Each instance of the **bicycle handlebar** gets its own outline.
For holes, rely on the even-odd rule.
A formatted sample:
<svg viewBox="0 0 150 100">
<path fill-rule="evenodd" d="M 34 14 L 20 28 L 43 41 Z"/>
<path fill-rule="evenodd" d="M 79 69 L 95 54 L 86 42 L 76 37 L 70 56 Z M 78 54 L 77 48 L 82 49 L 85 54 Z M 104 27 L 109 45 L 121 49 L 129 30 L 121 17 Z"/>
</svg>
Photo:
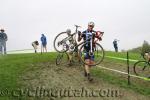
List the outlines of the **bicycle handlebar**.
<svg viewBox="0 0 150 100">
<path fill-rule="evenodd" d="M 80 27 L 81 29 L 81 26 L 77 25 L 75 25 L 76 28 Z"/>
</svg>

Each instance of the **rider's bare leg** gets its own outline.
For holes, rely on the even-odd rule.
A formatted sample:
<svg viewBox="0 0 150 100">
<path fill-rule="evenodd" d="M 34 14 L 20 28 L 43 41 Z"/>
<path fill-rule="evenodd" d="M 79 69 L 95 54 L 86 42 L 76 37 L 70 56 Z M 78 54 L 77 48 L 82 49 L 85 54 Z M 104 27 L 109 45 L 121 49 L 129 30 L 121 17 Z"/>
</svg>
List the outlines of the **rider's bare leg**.
<svg viewBox="0 0 150 100">
<path fill-rule="evenodd" d="M 87 65 L 85 65 L 85 71 L 87 75 L 88 80 L 90 81 L 94 80 L 91 78 L 90 71 L 91 66 Z M 90 59 L 88 59 L 84 61 L 88 64 L 89 62 L 90 64 Z"/>
<path fill-rule="evenodd" d="M 71 52 L 67 52 L 68 57 L 69 61 L 68 65 L 71 66 L 72 64 L 72 59 L 73 57 Z"/>
<path fill-rule="evenodd" d="M 86 73 L 90 73 L 89 67 L 90 66 L 85 64 L 85 69 Z M 85 62 L 86 63 L 88 64 L 90 61 L 89 59 L 86 59 Z"/>
</svg>

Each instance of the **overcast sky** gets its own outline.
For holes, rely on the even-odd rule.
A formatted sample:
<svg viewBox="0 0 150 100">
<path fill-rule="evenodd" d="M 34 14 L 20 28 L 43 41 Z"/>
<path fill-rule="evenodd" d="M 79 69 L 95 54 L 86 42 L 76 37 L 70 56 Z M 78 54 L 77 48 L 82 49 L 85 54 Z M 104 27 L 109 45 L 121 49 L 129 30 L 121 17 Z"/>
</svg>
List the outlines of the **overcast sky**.
<svg viewBox="0 0 150 100">
<path fill-rule="evenodd" d="M 68 28 L 71 28 L 74 33 L 74 23 L 82 26 L 81 32 L 87 28 L 87 22 L 91 21 L 95 22 L 95 30 L 100 30 L 105 32 L 103 39 L 101 43 L 104 48 L 108 50 L 113 50 L 112 41 L 116 38 L 120 40 L 119 45 L 120 49 L 128 49 L 136 47 L 142 44 L 144 40 L 150 41 L 150 0 L 0 0 L 0 27 L 5 29 L 9 39 L 7 44 L 8 50 L 28 49 L 32 48 L 31 42 L 35 40 L 39 40 L 42 33 L 46 34 L 48 41 L 48 46 L 49 50 L 53 50 L 53 41 L 55 36 L 62 31 L 64 31 Z"/>
</svg>

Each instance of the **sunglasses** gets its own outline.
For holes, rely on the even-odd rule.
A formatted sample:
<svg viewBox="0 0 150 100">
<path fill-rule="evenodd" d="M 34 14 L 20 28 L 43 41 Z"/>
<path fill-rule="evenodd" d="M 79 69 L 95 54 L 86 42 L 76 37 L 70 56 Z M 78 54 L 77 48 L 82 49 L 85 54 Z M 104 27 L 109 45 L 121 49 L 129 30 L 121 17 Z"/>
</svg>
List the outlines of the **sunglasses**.
<svg viewBox="0 0 150 100">
<path fill-rule="evenodd" d="M 89 25 L 89 27 L 93 28 L 95 26 Z"/>
</svg>

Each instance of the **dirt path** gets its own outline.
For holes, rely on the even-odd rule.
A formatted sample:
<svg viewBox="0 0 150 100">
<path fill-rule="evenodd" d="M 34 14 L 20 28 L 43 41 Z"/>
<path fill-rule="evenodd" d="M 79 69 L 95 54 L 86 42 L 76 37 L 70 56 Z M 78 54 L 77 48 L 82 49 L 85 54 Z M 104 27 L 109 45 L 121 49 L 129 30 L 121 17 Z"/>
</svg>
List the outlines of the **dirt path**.
<svg viewBox="0 0 150 100">
<path fill-rule="evenodd" d="M 28 72 L 22 77 L 22 81 L 24 82 L 24 86 L 27 87 L 32 90 L 33 89 L 39 90 L 42 89 L 46 91 L 45 94 L 45 96 L 41 95 L 41 98 L 39 95 L 35 97 L 31 97 L 27 99 L 32 100 L 149 100 L 149 98 L 142 95 L 138 94 L 131 90 L 127 90 L 122 88 L 118 86 L 118 87 L 109 83 L 103 81 L 102 78 L 94 78 L 94 81 L 92 82 L 88 82 L 88 81 L 83 75 L 83 70 L 81 66 L 80 67 L 74 66 L 68 67 L 70 66 L 56 66 L 53 64 L 49 63 L 45 63 L 45 64 L 32 65 L 32 67 L 26 71 L 24 72 Z M 71 97 L 63 97 L 67 95 L 58 96 L 57 94 L 50 92 L 54 89 L 56 89 L 59 94 L 60 92 L 59 90 L 62 89 L 61 91 L 62 95 L 64 92 L 66 88 L 66 94 L 70 93 L 69 96 Z M 49 94 L 52 93 L 50 96 L 49 98 L 48 95 Z M 77 97 L 73 97 L 74 94 Z M 69 91 L 71 91 L 72 92 L 67 92 Z M 91 91 L 93 90 L 94 92 Z"/>
</svg>

